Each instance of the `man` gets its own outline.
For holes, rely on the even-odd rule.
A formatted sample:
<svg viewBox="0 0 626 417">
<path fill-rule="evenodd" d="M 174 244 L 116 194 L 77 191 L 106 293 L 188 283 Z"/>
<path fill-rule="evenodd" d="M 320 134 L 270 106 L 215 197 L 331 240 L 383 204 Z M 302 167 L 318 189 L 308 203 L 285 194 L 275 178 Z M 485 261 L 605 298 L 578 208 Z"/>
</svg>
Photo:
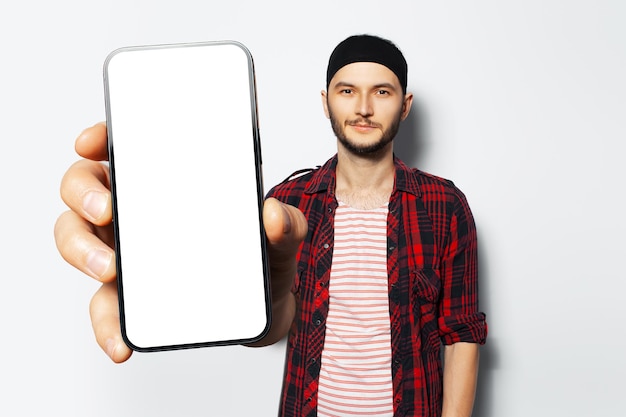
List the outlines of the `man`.
<svg viewBox="0 0 626 417">
<path fill-rule="evenodd" d="M 474 399 L 478 362 L 478 345 L 486 340 L 485 316 L 478 311 L 476 264 L 476 235 L 472 216 L 464 195 L 449 181 L 407 167 L 393 155 L 393 141 L 401 121 L 408 116 L 414 96 L 407 92 L 407 64 L 401 52 L 392 42 L 374 36 L 360 35 L 347 38 L 332 52 L 327 69 L 327 90 L 322 92 L 323 107 L 337 137 L 337 154 L 321 167 L 279 184 L 268 193 L 263 215 L 269 248 L 272 282 L 272 328 L 258 346 L 274 343 L 289 333 L 285 378 L 279 413 L 285 416 L 470 416 Z M 132 352 L 121 342 L 112 250 L 110 228 L 111 214 L 107 170 L 95 161 L 106 159 L 106 127 L 102 123 L 84 131 L 75 143 L 78 153 L 90 160 L 79 161 L 69 169 L 62 182 L 61 195 L 72 210 L 61 215 L 54 230 L 58 247 L 65 259 L 104 284 L 91 301 L 91 315 L 97 341 L 115 362 L 125 361 Z M 442 372 L 441 344 L 444 348 Z"/>
</svg>

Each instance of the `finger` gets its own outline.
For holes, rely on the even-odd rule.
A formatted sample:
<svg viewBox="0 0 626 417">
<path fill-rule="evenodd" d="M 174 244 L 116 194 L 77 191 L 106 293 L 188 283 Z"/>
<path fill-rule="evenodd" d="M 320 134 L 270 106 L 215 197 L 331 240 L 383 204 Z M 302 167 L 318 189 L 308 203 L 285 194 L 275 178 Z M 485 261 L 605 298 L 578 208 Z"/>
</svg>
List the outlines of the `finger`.
<svg viewBox="0 0 626 417">
<path fill-rule="evenodd" d="M 293 206 L 282 203 L 274 198 L 269 198 L 264 202 L 263 218 L 266 234 L 271 248 L 279 256 L 283 253 L 289 254 L 296 252 L 299 245 L 305 237 L 308 229 L 308 225 L 306 219 L 301 211 Z"/>
<path fill-rule="evenodd" d="M 54 230 L 54 234 L 57 247 L 63 258 L 69 263 L 81 271 L 102 282 L 111 282 L 116 278 L 115 257 L 113 249 L 108 245 L 106 241 L 110 239 L 110 231 L 98 231 L 96 227 L 72 211 L 67 211 L 58 217 Z M 104 241 L 98 237 L 103 235 Z"/>
<path fill-rule="evenodd" d="M 66 204 L 74 211 L 93 223 L 99 225 L 105 225 L 110 223 L 112 217 L 110 185 L 108 168 L 101 163 L 87 160 L 80 160 L 72 165 L 67 171 L 61 181 L 61 197 Z"/>
<path fill-rule="evenodd" d="M 90 304 L 90 314 L 94 332 L 97 342 L 105 352 L 114 362 L 118 363 L 126 361 L 132 355 L 132 350 L 124 343 L 121 333 L 117 288 L 115 282 L 102 285 L 100 289 L 94 294 Z"/>
<path fill-rule="evenodd" d="M 93 126 L 84 130 L 80 133 L 75 142 L 75 149 L 78 154 L 85 158 L 97 161 L 103 161 L 108 160 L 107 141 L 107 130 L 105 122 L 99 122 Z"/>
<path fill-rule="evenodd" d="M 308 226 L 306 219 L 300 210 L 295 207 L 284 204 L 273 198 L 269 198 L 264 203 L 263 218 L 268 244 L 268 251 L 272 281 L 272 294 L 279 296 L 289 291 L 296 273 L 296 254 L 301 243 L 307 234 Z"/>
</svg>

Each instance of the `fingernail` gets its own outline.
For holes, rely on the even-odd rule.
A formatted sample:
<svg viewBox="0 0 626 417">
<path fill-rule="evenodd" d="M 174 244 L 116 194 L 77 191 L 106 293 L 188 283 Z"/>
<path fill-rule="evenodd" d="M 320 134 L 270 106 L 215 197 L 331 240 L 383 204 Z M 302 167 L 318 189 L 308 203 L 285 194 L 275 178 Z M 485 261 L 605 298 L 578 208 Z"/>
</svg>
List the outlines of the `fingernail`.
<svg viewBox="0 0 626 417">
<path fill-rule="evenodd" d="M 108 269 L 110 264 L 112 255 L 108 252 L 104 250 L 100 249 L 92 249 L 89 253 L 87 257 L 86 262 L 87 267 L 92 273 L 98 277 L 102 277 Z"/>
<path fill-rule="evenodd" d="M 92 218 L 97 219 L 101 217 L 104 213 L 106 209 L 108 198 L 106 194 L 101 192 L 94 191 L 90 191 L 84 196 L 83 201 L 83 208 Z"/>
<path fill-rule="evenodd" d="M 105 345 L 106 354 L 111 358 L 113 358 L 114 355 L 116 350 L 116 342 L 112 339 L 110 338 L 106 340 Z"/>
</svg>

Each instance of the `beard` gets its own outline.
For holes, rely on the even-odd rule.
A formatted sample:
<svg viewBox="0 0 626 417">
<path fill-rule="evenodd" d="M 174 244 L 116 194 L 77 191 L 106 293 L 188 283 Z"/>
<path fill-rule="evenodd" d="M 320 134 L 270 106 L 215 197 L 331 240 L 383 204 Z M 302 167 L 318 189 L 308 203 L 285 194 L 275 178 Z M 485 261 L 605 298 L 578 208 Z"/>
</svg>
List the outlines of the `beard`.
<svg viewBox="0 0 626 417">
<path fill-rule="evenodd" d="M 328 110 L 332 128 L 339 142 L 351 153 L 359 155 L 373 155 L 379 152 L 392 142 L 398 132 L 402 114 L 401 110 L 397 113 L 389 127 L 383 131 L 381 136 L 376 142 L 365 144 L 358 143 L 347 136 L 344 127 L 353 124 L 368 124 L 377 127 L 383 127 L 379 124 L 375 123 L 369 119 L 365 118 L 358 118 L 354 120 L 350 120 L 342 124 L 334 115 L 329 105 Z"/>
</svg>

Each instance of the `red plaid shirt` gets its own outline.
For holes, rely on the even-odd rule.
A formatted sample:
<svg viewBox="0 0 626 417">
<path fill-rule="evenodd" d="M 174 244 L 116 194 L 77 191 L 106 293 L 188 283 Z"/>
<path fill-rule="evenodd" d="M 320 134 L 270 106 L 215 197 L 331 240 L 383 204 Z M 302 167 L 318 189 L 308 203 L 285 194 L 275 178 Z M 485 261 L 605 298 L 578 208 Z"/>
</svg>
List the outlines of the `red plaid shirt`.
<svg viewBox="0 0 626 417">
<path fill-rule="evenodd" d="M 484 344 L 487 332 L 485 315 L 478 311 L 476 236 L 474 221 L 465 197 L 451 182 L 408 167 L 395 157 L 396 172 L 394 189 L 390 199 L 387 231 L 389 307 L 391 326 L 393 399 L 394 416 L 441 416 L 442 384 L 441 345 L 464 341 Z M 284 383 L 280 406 L 280 416 L 311 417 L 316 415 L 319 374 L 329 302 L 328 288 L 334 241 L 334 213 L 337 206 L 335 195 L 335 169 L 337 161 L 336 155 L 323 166 L 274 187 L 267 195 L 301 209 L 309 222 L 309 231 L 298 255 L 298 275 L 293 289 L 298 307 L 288 340 Z"/>
</svg>

